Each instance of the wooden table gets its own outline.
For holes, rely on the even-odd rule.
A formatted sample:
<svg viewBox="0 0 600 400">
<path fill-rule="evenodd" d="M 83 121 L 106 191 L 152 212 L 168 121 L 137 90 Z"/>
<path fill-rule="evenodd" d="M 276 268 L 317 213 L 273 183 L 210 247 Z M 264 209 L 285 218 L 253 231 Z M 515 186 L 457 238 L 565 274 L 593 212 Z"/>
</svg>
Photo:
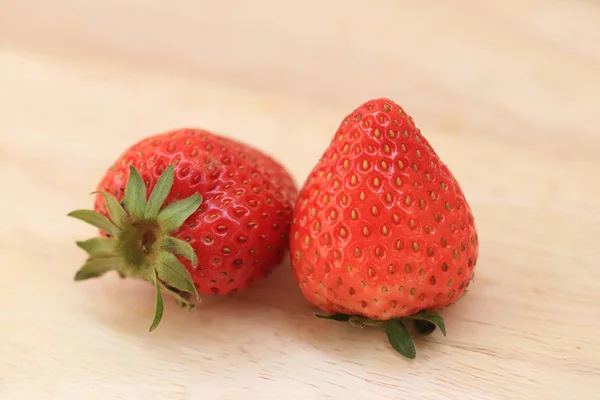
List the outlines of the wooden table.
<svg viewBox="0 0 600 400">
<path fill-rule="evenodd" d="M 600 388 L 600 182 L 600 5 L 594 1 L 573 0 L 413 2 L 392 0 L 332 0 L 221 2 L 182 0 L 177 2 L 97 0 L 64 1 L 3 0 L 0 4 L 0 226 L 1 279 L 4 295 L 0 325 L 0 398 L 7 400 L 44 399 L 238 399 L 462 399 L 597 399 Z M 190 314 L 169 301 L 162 326 L 151 334 L 146 331 L 154 309 L 153 290 L 148 285 L 109 277 L 76 285 L 71 278 L 85 256 L 73 243 L 94 231 L 64 215 L 70 210 L 91 205 L 90 193 L 105 170 L 126 146 L 144 136 L 185 125 L 207 128 L 248 142 L 283 160 L 301 184 L 331 138 L 344 115 L 366 99 L 388 96 L 404 107 L 460 181 L 476 216 L 481 246 L 476 280 L 468 296 L 444 313 L 449 336 L 437 334 L 418 342 L 418 359 L 409 362 L 393 352 L 380 331 L 315 320 L 293 281 L 287 260 L 272 277 L 229 299 L 210 299 Z"/>
</svg>

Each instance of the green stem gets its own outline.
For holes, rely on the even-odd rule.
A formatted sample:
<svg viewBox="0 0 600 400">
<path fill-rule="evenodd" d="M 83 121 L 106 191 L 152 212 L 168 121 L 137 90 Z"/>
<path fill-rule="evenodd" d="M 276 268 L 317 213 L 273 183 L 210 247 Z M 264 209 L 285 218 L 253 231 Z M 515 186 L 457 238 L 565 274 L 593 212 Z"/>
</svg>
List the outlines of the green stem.
<svg viewBox="0 0 600 400">
<path fill-rule="evenodd" d="M 387 338 L 393 349 L 406 358 L 413 359 L 416 357 L 416 348 L 412 337 L 406 325 L 407 320 L 413 322 L 417 333 L 425 335 L 432 333 L 438 327 L 445 337 L 446 331 L 444 322 L 441 316 L 436 313 L 428 311 L 423 311 L 406 317 L 388 320 L 376 320 L 361 316 L 341 314 L 323 315 L 315 314 L 316 317 L 341 322 L 347 322 L 356 327 L 362 328 L 368 326 L 384 326 Z"/>
<path fill-rule="evenodd" d="M 189 243 L 171 236 L 199 207 L 203 198 L 197 193 L 185 199 L 163 206 L 171 190 L 174 180 L 174 168 L 171 164 L 162 173 L 148 199 L 146 198 L 147 188 L 139 172 L 131 165 L 122 205 L 116 198 L 105 192 L 97 192 L 104 198 L 109 218 L 93 210 L 77 210 L 67 214 L 109 233 L 111 237 L 96 237 L 83 241 L 78 241 L 77 245 L 89 255 L 88 259 L 75 275 L 75 280 L 83 280 L 101 276 L 110 271 L 116 271 L 122 278 L 130 277 L 144 280 L 154 285 L 156 292 L 156 306 L 155 315 L 150 330 L 156 329 L 161 320 L 164 309 L 161 292 L 167 293 L 180 304 L 193 308 L 191 298 L 200 299 L 190 273 L 176 256 L 181 256 L 188 259 L 194 267 L 199 261 L 194 250 Z"/>
</svg>

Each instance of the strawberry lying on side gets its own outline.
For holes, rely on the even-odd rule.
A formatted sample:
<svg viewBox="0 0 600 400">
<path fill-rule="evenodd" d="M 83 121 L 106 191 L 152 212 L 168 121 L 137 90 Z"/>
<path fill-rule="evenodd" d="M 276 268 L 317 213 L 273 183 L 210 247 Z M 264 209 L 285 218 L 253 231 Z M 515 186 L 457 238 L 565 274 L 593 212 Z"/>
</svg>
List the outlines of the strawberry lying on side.
<svg viewBox="0 0 600 400">
<path fill-rule="evenodd" d="M 76 274 L 75 279 L 81 280 L 100 276 L 109 271 L 115 271 L 122 277 L 138 278 L 149 282 L 156 287 L 156 314 L 150 330 L 156 328 L 163 314 L 162 292 L 169 294 L 182 305 L 193 307 L 192 298 L 202 294 L 226 294 L 243 289 L 271 272 L 282 260 L 288 247 L 288 233 L 297 190 L 292 178 L 280 164 L 265 154 L 242 143 L 200 129 L 182 129 L 151 136 L 130 147 L 107 172 L 99 184 L 94 210 L 77 210 L 68 214 L 100 228 L 101 236 L 77 243 L 90 257 Z"/>
<path fill-rule="evenodd" d="M 473 216 L 457 181 L 401 107 L 387 98 L 367 101 L 344 119 L 329 146 L 301 189 L 294 212 L 290 235 L 290 247 L 293 271 L 303 294 L 315 306 L 331 315 L 321 317 L 342 321 L 348 321 L 355 325 L 383 325 L 393 348 L 408 358 L 414 358 L 417 351 L 404 321 L 413 320 L 419 333 L 431 333 L 437 326 L 445 334 L 443 319 L 435 312 L 456 301 L 464 292 L 472 278 L 478 255 L 478 239 Z"/>
</svg>

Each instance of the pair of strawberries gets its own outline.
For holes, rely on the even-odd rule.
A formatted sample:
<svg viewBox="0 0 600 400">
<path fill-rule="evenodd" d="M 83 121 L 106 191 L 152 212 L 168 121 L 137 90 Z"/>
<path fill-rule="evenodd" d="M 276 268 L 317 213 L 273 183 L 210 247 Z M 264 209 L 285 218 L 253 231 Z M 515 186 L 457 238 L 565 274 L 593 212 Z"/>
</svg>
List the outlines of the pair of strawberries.
<svg viewBox="0 0 600 400">
<path fill-rule="evenodd" d="M 180 305 L 191 307 L 200 294 L 224 295 L 244 289 L 277 268 L 289 248 L 293 273 L 305 298 L 327 314 L 317 316 L 359 325 L 382 325 L 393 348 L 408 358 L 415 358 L 415 347 L 405 322 L 412 321 L 417 332 L 427 334 L 438 328 L 445 334 L 443 319 L 434 312 L 458 300 L 472 279 L 478 253 L 478 239 L 471 210 L 455 178 L 402 108 L 389 99 L 381 98 L 363 103 L 343 120 L 333 139 L 299 191 L 285 168 L 271 157 L 247 145 L 201 129 L 182 129 L 145 138 L 125 151 L 99 183 L 94 210 L 78 210 L 68 214 L 99 228 L 102 235 L 77 243 L 90 256 L 76 274 L 76 281 L 100 276 L 114 270 L 122 277 L 145 279 L 156 288 L 156 314 L 150 329 L 156 328 L 163 314 L 163 294 L 170 294 Z"/>
</svg>

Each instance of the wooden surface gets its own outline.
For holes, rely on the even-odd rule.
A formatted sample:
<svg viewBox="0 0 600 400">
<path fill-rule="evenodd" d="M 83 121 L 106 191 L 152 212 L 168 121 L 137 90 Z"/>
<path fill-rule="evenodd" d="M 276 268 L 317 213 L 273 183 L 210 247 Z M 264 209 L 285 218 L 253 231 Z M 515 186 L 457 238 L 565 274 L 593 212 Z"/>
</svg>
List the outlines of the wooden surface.
<svg viewBox="0 0 600 400">
<path fill-rule="evenodd" d="M 0 174 L 2 317 L 0 321 L 0 398 L 6 400 L 45 399 L 239 399 L 463 399 L 597 399 L 600 388 L 600 184 L 600 3 L 581 0 L 407 2 L 387 0 L 359 1 L 206 1 L 65 1 L 1 0 L 0 5 Z M 154 308 L 153 289 L 144 284 L 109 278 L 75 285 L 71 277 L 85 256 L 73 243 L 93 231 L 64 215 L 70 210 L 91 205 L 90 193 L 105 169 L 126 146 L 146 135 L 181 126 L 203 127 L 245 140 L 284 161 L 301 184 L 345 115 L 365 99 L 388 95 L 404 107 L 460 181 L 476 216 L 481 248 L 477 278 L 468 295 L 444 313 L 449 336 L 434 335 L 418 342 L 418 359 L 403 360 L 390 349 L 382 332 L 316 320 L 295 286 L 286 261 L 272 277 L 231 298 L 207 301 L 189 315 L 169 301 L 161 328 L 151 334 L 146 331 Z"/>
</svg>

